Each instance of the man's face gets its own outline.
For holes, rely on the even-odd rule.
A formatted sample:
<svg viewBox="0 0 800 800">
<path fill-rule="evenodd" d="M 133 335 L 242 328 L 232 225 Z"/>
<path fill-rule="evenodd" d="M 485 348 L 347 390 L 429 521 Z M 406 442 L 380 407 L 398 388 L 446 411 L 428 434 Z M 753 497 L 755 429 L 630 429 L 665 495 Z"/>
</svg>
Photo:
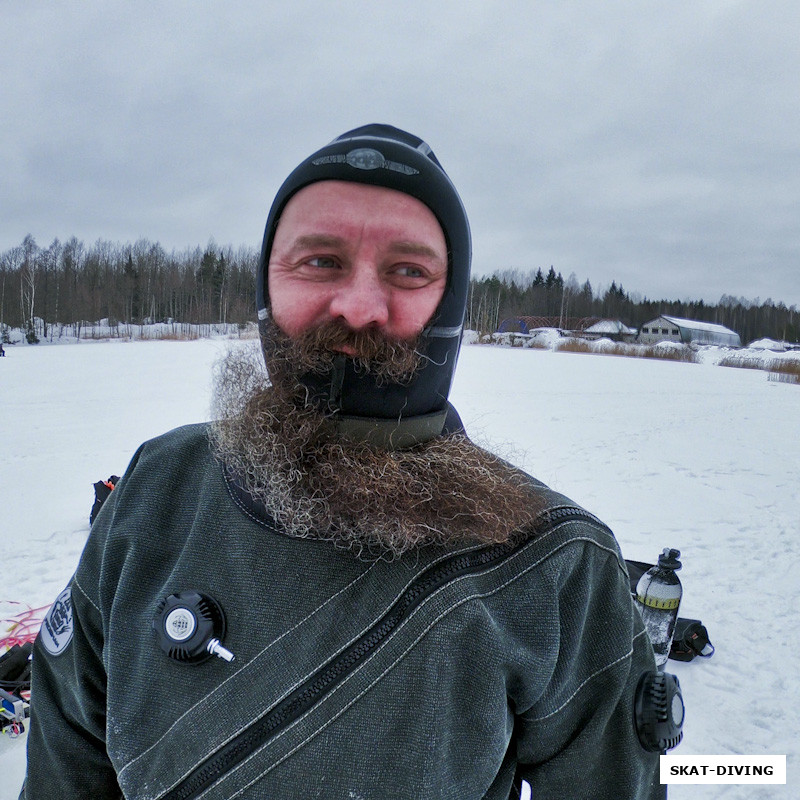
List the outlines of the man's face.
<svg viewBox="0 0 800 800">
<path fill-rule="evenodd" d="M 268 270 L 269 294 L 273 318 L 280 330 L 292 337 L 333 320 L 354 331 L 373 329 L 394 340 L 410 340 L 420 333 L 439 305 L 447 279 L 447 251 L 443 231 L 430 209 L 415 198 L 391 189 L 339 181 L 322 181 L 303 188 L 289 200 L 281 216 L 274 237 Z M 353 356 L 344 345 L 341 350 Z"/>
</svg>

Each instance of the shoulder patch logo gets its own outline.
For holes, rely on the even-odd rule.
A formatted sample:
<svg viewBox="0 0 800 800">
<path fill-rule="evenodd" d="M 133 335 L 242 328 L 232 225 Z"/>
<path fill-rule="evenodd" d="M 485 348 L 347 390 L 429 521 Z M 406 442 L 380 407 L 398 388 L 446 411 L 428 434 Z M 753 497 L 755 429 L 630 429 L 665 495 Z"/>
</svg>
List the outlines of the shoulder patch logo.
<svg viewBox="0 0 800 800">
<path fill-rule="evenodd" d="M 47 652 L 53 655 L 60 655 L 68 647 L 73 635 L 73 618 L 71 596 L 71 590 L 68 586 L 57 598 L 43 621 L 40 634 L 41 641 Z"/>
</svg>

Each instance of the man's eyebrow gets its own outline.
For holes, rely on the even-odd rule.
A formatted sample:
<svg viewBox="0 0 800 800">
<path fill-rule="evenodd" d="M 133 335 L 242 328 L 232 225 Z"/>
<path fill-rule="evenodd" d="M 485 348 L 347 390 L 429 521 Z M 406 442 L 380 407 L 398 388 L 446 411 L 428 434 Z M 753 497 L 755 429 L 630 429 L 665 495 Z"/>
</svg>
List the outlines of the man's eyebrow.
<svg viewBox="0 0 800 800">
<path fill-rule="evenodd" d="M 443 261 L 441 253 L 429 246 L 420 242 L 408 241 L 401 240 L 392 242 L 388 249 L 393 252 L 403 255 L 418 256 L 438 261 Z"/>
<path fill-rule="evenodd" d="M 343 238 L 327 234 L 306 234 L 297 237 L 291 244 L 291 249 L 339 248 L 345 245 L 347 241 Z"/>
</svg>

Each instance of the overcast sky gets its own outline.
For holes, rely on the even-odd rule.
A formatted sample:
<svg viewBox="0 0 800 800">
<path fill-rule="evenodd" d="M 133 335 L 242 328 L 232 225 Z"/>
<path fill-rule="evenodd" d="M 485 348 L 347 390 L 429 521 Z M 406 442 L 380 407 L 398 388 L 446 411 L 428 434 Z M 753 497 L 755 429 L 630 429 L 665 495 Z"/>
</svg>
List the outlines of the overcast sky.
<svg viewBox="0 0 800 800">
<path fill-rule="evenodd" d="M 377 120 L 405 127 L 428 141 L 459 189 L 472 221 L 475 275 L 508 268 L 550 269 L 603 289 L 613 280 L 648 298 L 719 300 L 722 294 L 800 305 L 800 4 L 797 0 L 621 1 L 338 0 L 114 2 L 93 0 L 72 3 L 0 0 L 0 251 L 19 244 L 28 232 L 44 247 L 56 237 L 131 242 L 143 237 L 170 249 L 216 243 L 259 247 L 268 206 L 279 185 L 298 161 L 346 129 Z"/>
</svg>

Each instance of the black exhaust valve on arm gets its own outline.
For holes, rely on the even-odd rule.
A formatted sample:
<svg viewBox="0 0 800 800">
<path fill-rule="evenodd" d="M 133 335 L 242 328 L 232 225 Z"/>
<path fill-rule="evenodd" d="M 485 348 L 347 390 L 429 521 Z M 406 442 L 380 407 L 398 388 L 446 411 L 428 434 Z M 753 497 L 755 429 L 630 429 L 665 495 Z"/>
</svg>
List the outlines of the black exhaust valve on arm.
<svg viewBox="0 0 800 800">
<path fill-rule="evenodd" d="M 639 740 L 643 748 L 649 752 L 664 752 L 677 746 L 682 739 L 685 708 L 677 676 L 660 671 L 649 671 L 642 674 L 637 687 L 634 712 L 635 726 Z"/>
</svg>

